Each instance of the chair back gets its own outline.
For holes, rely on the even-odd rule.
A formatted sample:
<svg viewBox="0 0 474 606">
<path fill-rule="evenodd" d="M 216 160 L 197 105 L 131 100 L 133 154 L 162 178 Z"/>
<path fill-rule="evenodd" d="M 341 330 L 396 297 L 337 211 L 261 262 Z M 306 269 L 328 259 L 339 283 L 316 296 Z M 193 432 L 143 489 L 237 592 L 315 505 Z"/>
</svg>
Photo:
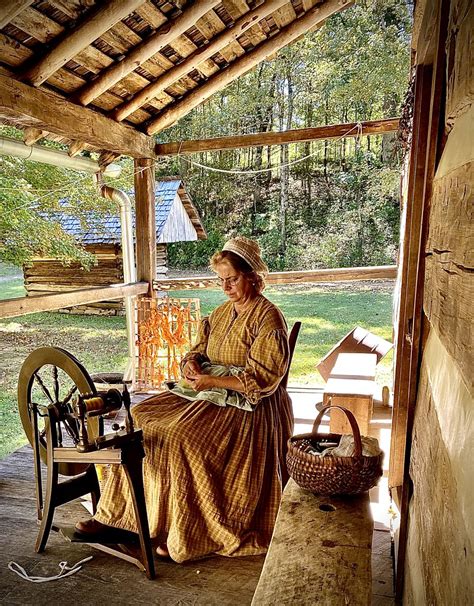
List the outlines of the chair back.
<svg viewBox="0 0 474 606">
<path fill-rule="evenodd" d="M 288 338 L 289 346 L 289 356 L 288 367 L 285 374 L 282 379 L 280 384 L 285 388 L 287 387 L 288 380 L 290 369 L 291 364 L 296 343 L 301 326 L 302 322 L 298 321 L 293 324 L 293 325 Z"/>
</svg>

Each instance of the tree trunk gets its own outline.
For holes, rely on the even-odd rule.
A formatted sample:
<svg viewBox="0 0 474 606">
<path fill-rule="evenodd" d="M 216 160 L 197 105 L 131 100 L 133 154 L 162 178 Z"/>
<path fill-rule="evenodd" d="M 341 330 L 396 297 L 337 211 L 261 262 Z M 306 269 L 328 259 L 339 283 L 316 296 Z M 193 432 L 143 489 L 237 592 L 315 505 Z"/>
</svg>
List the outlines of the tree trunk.
<svg viewBox="0 0 474 606">
<path fill-rule="evenodd" d="M 281 170 L 280 173 L 280 215 L 281 219 L 280 240 L 280 257 L 281 267 L 284 268 L 286 254 L 287 240 L 287 213 L 289 198 L 289 179 L 290 171 L 287 165 L 289 160 L 289 152 L 288 145 L 282 145 L 280 155 Z M 287 92 L 287 103 L 286 122 L 283 101 L 280 115 L 280 128 L 288 131 L 291 127 L 293 114 L 294 94 L 290 65 L 287 64 L 286 82 Z"/>
</svg>

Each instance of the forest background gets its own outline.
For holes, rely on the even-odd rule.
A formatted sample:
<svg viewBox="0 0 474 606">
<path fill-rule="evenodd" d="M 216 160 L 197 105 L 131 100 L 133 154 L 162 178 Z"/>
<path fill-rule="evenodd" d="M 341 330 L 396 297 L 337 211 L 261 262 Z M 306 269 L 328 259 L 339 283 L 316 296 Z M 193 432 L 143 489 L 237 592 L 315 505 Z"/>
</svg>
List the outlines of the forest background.
<svg viewBox="0 0 474 606">
<path fill-rule="evenodd" d="M 229 237 L 237 233 L 257 238 L 272 270 L 288 270 L 392 264 L 396 260 L 399 232 L 399 189 L 402 149 L 395 134 L 205 153 L 162 159 L 156 165 L 156 176 L 180 175 L 199 211 L 208 234 L 207 241 L 169 246 L 170 267 L 189 269 L 205 267 L 211 254 Z M 366 0 L 328 20 L 323 27 L 309 33 L 201 105 L 174 126 L 157 136 L 159 142 L 175 141 L 354 122 L 399 116 L 410 79 L 410 38 L 412 3 L 402 0 Z M 8 157 L 0 157 L 0 260 L 20 266 L 36 254 L 59 257 L 66 262 L 80 260 L 86 267 L 95 261 L 53 221 L 58 210 L 78 216 L 86 224 L 94 221 L 100 214 L 117 211 L 110 202 L 98 196 L 90 175 Z M 128 191 L 133 188 L 133 161 L 123 157 L 121 178 L 107 182 Z M 0 127 L 0 134 L 21 139 L 22 133 L 8 127 Z M 50 147 L 62 148 L 54 142 L 43 142 Z"/>
</svg>

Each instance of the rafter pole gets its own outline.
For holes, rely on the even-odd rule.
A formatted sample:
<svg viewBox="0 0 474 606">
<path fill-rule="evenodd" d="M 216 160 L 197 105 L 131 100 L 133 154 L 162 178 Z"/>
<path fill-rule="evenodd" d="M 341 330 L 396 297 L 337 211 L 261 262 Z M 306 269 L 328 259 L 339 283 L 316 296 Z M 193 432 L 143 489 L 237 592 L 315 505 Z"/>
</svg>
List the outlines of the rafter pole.
<svg viewBox="0 0 474 606">
<path fill-rule="evenodd" d="M 116 121 L 121 121 L 155 97 L 161 92 L 197 67 L 201 63 L 211 57 L 232 42 L 257 23 L 268 16 L 288 2 L 288 0 L 269 0 L 255 9 L 247 13 L 237 20 L 232 28 L 225 30 L 213 39 L 209 44 L 199 48 L 177 66 L 169 70 L 136 94 L 132 99 L 123 103 L 110 114 Z"/>
<path fill-rule="evenodd" d="M 46 136 L 47 132 L 41 129 L 36 128 L 32 127 L 28 127 L 24 129 L 24 141 L 25 145 L 30 146 L 32 145 L 42 138 Z"/>
<path fill-rule="evenodd" d="M 156 145 L 155 150 L 157 156 L 165 156 L 180 155 L 199 152 L 244 148 L 258 146 L 278 145 L 319 140 L 325 140 L 346 137 L 356 137 L 360 135 L 375 135 L 398 131 L 399 118 L 391 118 L 357 123 L 346 123 L 301 129 L 297 129 L 280 132 L 263 132 L 252 134 L 231 136 L 198 140 L 192 140 L 180 142 L 173 142 Z"/>
<path fill-rule="evenodd" d="M 0 29 L 2 28 L 15 18 L 16 16 L 33 3 L 33 0 L 5 0 L 0 3 Z"/>
<path fill-rule="evenodd" d="M 84 142 L 83 141 L 75 140 L 70 145 L 68 151 L 68 155 L 72 157 L 74 157 L 79 154 L 84 150 L 86 146 Z"/>
<path fill-rule="evenodd" d="M 152 35 L 137 45 L 119 62 L 102 71 L 93 82 L 83 87 L 76 97 L 77 101 L 82 105 L 87 105 L 116 83 L 133 71 L 144 62 L 157 53 L 165 46 L 181 35 L 210 10 L 219 4 L 221 0 L 200 0 L 195 2 L 180 15 L 173 20 L 164 24 Z"/>
<path fill-rule="evenodd" d="M 147 134 L 152 135 L 170 126 L 215 93 L 221 90 L 237 78 L 246 73 L 262 61 L 301 36 L 316 24 L 325 20 L 333 14 L 341 11 L 353 4 L 353 0 L 328 0 L 324 4 L 313 8 L 304 15 L 281 30 L 279 34 L 260 44 L 256 48 L 232 63 L 225 69 L 211 77 L 207 83 L 200 86 L 186 96 L 179 102 L 172 105 L 169 109 L 165 108 L 156 119 L 149 121 L 146 130 Z"/>
<path fill-rule="evenodd" d="M 29 82 L 34 86 L 38 86 L 61 67 L 119 21 L 131 13 L 145 1 L 143 0 L 108 0 L 105 4 L 101 3 L 100 8 L 84 22 L 77 26 L 67 37 L 63 39 L 48 52 L 42 58 L 23 73 L 22 79 Z"/>
<path fill-rule="evenodd" d="M 58 95 L 42 89 L 38 89 L 16 80 L 11 77 L 0 74 L 0 121 L 4 116 L 9 118 L 13 115 L 21 118 L 22 122 L 25 126 L 31 126 L 51 132 L 72 140 L 80 140 L 96 148 L 108 150 L 134 157 L 140 157 L 151 158 L 155 157 L 153 139 L 125 124 L 120 124 L 109 118 L 90 109 L 78 106 Z"/>
</svg>

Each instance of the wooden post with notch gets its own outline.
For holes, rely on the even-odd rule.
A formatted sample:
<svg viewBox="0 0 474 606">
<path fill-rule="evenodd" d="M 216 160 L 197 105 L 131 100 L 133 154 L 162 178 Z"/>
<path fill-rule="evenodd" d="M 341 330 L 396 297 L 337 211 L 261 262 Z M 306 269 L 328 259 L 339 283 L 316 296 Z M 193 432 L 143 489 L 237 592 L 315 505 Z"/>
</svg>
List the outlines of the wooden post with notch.
<svg viewBox="0 0 474 606">
<path fill-rule="evenodd" d="M 137 280 L 148 282 L 149 286 L 148 296 L 151 296 L 153 288 L 153 281 L 156 277 L 156 233 L 155 210 L 155 179 L 154 160 L 146 158 L 141 158 L 134 161 L 135 176 L 134 174 L 135 194 L 136 220 L 136 258 Z"/>
</svg>

